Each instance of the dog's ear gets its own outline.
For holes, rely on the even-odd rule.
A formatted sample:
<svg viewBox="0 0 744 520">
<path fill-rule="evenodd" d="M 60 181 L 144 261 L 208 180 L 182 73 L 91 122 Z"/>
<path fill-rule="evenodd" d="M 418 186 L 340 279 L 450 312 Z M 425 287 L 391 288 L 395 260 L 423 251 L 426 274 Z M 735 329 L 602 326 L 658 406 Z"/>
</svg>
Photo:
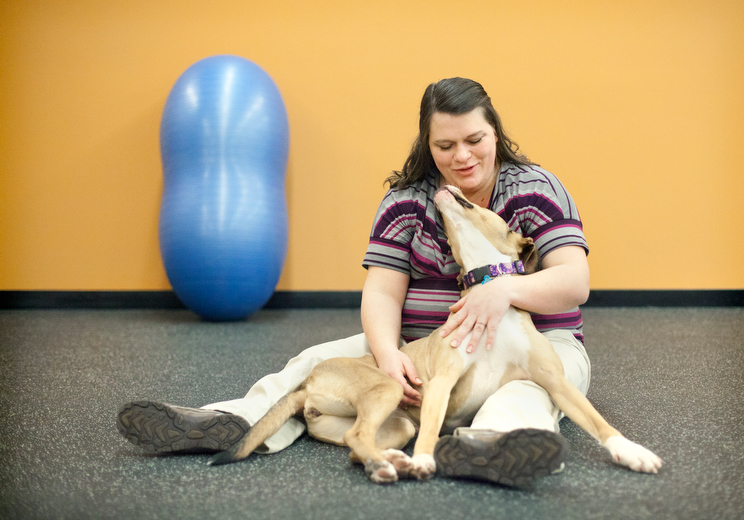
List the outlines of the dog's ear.
<svg viewBox="0 0 744 520">
<path fill-rule="evenodd" d="M 521 249 L 519 256 L 520 259 L 523 263 L 527 274 L 533 273 L 537 271 L 539 267 L 539 255 L 532 238 L 526 237 L 522 237 L 520 245 Z"/>
</svg>

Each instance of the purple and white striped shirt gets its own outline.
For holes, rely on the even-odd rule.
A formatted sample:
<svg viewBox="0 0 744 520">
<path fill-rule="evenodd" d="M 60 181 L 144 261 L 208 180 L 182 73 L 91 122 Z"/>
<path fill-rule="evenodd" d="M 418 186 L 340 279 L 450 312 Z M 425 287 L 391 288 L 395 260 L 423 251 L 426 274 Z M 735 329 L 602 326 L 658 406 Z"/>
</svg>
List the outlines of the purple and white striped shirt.
<svg viewBox="0 0 744 520">
<path fill-rule="evenodd" d="M 402 335 L 406 342 L 426 336 L 445 322 L 449 314 L 448 307 L 457 301 L 461 295 L 456 281 L 460 268 L 453 258 L 433 199 L 438 186 L 438 172 L 434 172 L 429 177 L 404 190 L 391 189 L 385 196 L 376 215 L 363 265 L 388 268 L 409 274 L 410 281 L 402 313 Z M 588 250 L 577 208 L 566 190 L 554 175 L 536 166 L 526 166 L 503 163 L 489 205 L 490 209 L 498 213 L 509 225 L 511 229 L 533 239 L 541 257 L 560 247 L 576 245 Z M 581 312 L 578 307 L 565 313 L 553 315 L 531 314 L 537 330 L 566 329 L 583 341 Z"/>
</svg>

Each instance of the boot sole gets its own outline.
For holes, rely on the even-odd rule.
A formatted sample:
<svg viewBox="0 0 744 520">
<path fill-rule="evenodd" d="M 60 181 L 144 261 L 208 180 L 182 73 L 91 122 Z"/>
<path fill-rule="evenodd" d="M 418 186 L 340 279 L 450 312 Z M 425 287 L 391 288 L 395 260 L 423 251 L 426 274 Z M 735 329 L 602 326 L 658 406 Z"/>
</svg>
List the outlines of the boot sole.
<svg viewBox="0 0 744 520">
<path fill-rule="evenodd" d="M 213 453 L 229 449 L 244 437 L 250 428 L 246 420 L 238 416 L 226 413 L 217 415 L 211 410 L 190 409 L 152 401 L 139 401 L 126 404 L 119 409 L 117 416 L 117 426 L 119 431 L 127 440 L 151 453 Z"/>
<path fill-rule="evenodd" d="M 530 429 L 522 429 L 506 433 L 502 436 L 488 441 L 466 436 L 443 436 L 437 443 L 434 454 L 438 473 L 448 477 L 470 478 L 513 487 L 527 487 L 538 479 L 560 470 L 567 451 L 567 441 L 560 435 L 546 430 Z"/>
</svg>

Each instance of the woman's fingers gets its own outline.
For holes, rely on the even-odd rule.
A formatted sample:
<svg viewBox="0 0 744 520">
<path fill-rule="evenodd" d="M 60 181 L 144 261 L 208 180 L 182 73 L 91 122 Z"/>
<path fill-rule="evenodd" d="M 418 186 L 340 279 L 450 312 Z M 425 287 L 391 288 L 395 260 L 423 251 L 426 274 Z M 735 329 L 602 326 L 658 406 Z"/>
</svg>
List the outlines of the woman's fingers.
<svg viewBox="0 0 744 520">
<path fill-rule="evenodd" d="M 509 307 L 508 301 L 500 301 L 479 287 L 478 287 L 450 307 L 451 314 L 440 331 L 441 336 L 449 338 L 450 347 L 457 348 L 467 339 L 466 352 L 471 353 L 475 351 L 483 340 L 485 335 L 486 349 L 491 349 L 495 343 L 497 330 L 502 317 L 502 306 Z"/>
<path fill-rule="evenodd" d="M 466 311 L 463 313 L 462 309 L 467 299 L 467 295 L 449 307 L 450 314 L 447 320 L 441 329 L 439 334 L 443 337 L 446 337 L 460 325 L 467 315 Z"/>
</svg>

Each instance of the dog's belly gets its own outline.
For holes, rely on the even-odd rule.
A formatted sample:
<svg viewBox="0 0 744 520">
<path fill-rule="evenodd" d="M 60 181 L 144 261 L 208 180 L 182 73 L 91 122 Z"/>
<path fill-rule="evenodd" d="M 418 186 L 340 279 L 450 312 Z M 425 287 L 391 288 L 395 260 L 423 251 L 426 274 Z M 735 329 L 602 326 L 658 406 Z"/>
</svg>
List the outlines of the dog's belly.
<svg viewBox="0 0 744 520">
<path fill-rule="evenodd" d="M 449 429 L 469 425 L 475 415 L 488 398 L 494 394 L 505 383 L 514 379 L 525 379 L 529 375 L 527 371 L 530 345 L 529 338 L 522 324 L 522 316 L 511 307 L 500 323 L 494 347 L 490 350 L 485 349 L 485 334 L 475 352 L 469 354 L 465 350 L 469 337 L 468 335 L 458 350 L 464 361 L 464 376 L 454 389 L 452 399 L 462 403 L 451 408 L 444 425 Z M 464 391 L 468 394 L 465 398 L 456 394 Z M 472 374 L 467 374 L 468 370 L 472 370 Z M 457 388 L 462 385 L 466 388 Z"/>
</svg>

